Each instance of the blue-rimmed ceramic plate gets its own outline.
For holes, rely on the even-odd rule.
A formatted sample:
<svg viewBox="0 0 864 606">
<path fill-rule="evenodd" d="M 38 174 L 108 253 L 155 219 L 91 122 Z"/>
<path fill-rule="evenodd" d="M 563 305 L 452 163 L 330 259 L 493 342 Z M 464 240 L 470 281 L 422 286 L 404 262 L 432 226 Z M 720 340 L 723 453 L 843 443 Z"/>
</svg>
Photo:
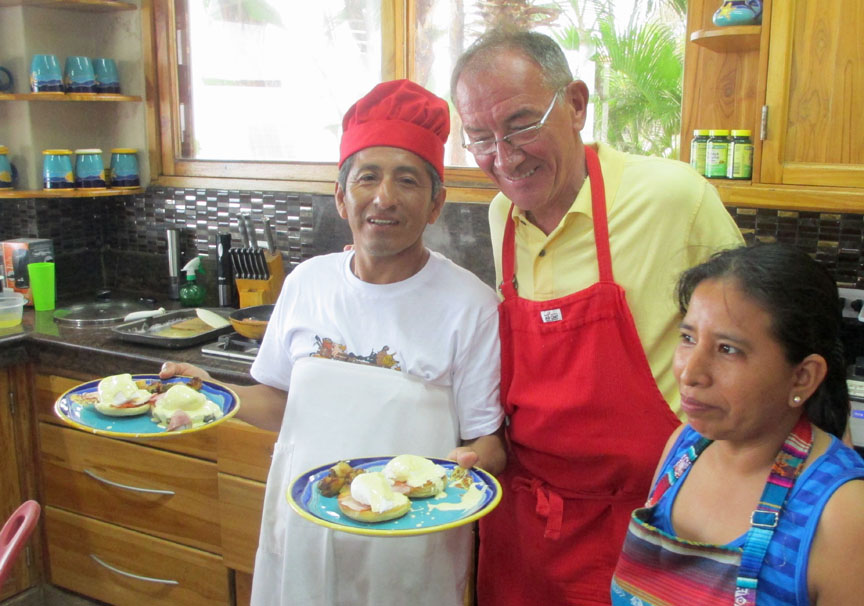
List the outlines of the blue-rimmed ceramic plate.
<svg viewBox="0 0 864 606">
<path fill-rule="evenodd" d="M 394 520 L 377 523 L 366 523 L 353 520 L 341 514 L 335 497 L 323 497 L 317 489 L 317 484 L 337 462 L 314 468 L 295 479 L 289 488 L 286 496 L 291 507 L 300 515 L 310 521 L 329 528 L 355 534 L 386 537 L 410 536 L 442 531 L 470 523 L 490 513 L 501 500 L 501 486 L 491 474 L 479 468 L 470 468 L 471 489 L 461 488 L 448 484 L 443 496 L 412 500 L 412 509 L 404 516 Z M 381 471 L 393 456 L 349 459 L 345 461 L 353 467 L 370 471 Z M 457 463 L 448 460 L 426 457 L 433 462 L 445 468 L 449 477 Z M 478 491 L 480 498 L 472 498 Z"/>
<path fill-rule="evenodd" d="M 134 416 L 118 417 L 104 415 L 96 411 L 92 404 L 87 403 L 97 391 L 100 379 L 78 385 L 61 395 L 55 403 L 55 413 L 66 423 L 77 428 L 97 434 L 114 437 L 133 438 L 151 438 L 182 435 L 210 428 L 219 424 L 236 414 L 239 406 L 239 400 L 234 392 L 222 386 L 205 380 L 200 391 L 209 400 L 220 406 L 223 412 L 223 416 L 211 422 L 195 428 L 169 432 L 158 426 L 149 413 Z M 132 380 L 161 381 L 168 384 L 192 381 L 192 377 L 178 376 L 161 380 L 157 374 L 132 374 Z"/>
</svg>

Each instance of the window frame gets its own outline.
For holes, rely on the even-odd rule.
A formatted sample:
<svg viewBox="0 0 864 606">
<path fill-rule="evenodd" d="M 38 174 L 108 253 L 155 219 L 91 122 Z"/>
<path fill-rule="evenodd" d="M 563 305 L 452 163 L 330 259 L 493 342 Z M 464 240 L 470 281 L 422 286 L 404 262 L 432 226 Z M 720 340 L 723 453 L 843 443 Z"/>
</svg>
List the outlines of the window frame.
<svg viewBox="0 0 864 606">
<path fill-rule="evenodd" d="M 175 8 L 175 0 L 153 0 L 152 24 L 153 28 L 153 63 L 155 69 L 150 70 L 158 91 L 151 113 L 151 171 L 153 184 L 177 187 L 205 187 L 239 189 L 263 189 L 332 194 L 338 171 L 336 163 L 271 161 L 265 162 L 194 160 L 184 159 L 181 153 L 180 132 L 179 73 L 183 68 L 183 62 L 178 60 L 178 37 L 175 33 L 178 19 Z M 416 20 L 416 0 L 381 0 L 382 28 L 382 79 L 411 78 L 414 73 L 414 24 Z M 449 201 L 488 202 L 497 191 L 481 169 L 466 167 L 449 167 L 444 169 Z"/>
</svg>

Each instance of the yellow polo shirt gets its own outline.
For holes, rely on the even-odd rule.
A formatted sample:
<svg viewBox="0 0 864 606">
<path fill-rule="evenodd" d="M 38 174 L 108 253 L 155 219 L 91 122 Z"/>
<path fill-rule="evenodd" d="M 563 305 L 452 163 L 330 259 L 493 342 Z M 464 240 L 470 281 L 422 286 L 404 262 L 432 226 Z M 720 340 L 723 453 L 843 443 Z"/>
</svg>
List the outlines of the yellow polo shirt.
<svg viewBox="0 0 864 606">
<path fill-rule="evenodd" d="M 673 356 L 680 334 L 678 327 L 680 320 L 674 293 L 677 280 L 682 271 L 701 262 L 716 251 L 741 245 L 744 241 L 736 224 L 720 200 L 715 188 L 686 164 L 672 160 L 621 153 L 604 144 L 592 144 L 599 156 L 604 180 L 614 281 L 624 288 L 628 304 L 653 375 L 661 392 L 675 414 L 681 417 L 680 398 L 672 370 Z M 593 232 L 590 179 L 584 184 L 564 218 L 549 236 L 527 220 L 518 208 L 514 208 L 516 247 L 516 271 L 520 297 L 533 300 L 550 300 L 587 288 L 598 280 L 598 269 Z M 492 201 L 489 211 L 490 230 L 496 270 L 496 284 L 501 282 L 501 251 L 504 228 L 511 202 L 500 192 Z"/>
</svg>

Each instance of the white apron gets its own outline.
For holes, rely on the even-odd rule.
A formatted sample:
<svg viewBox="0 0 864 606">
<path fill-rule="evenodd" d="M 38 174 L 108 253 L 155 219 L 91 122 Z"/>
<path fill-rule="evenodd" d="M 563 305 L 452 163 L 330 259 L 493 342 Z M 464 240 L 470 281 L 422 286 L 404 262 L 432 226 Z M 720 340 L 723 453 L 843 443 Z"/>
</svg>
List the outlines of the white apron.
<svg viewBox="0 0 864 606">
<path fill-rule="evenodd" d="M 305 520 L 290 509 L 285 496 L 293 478 L 320 465 L 351 458 L 405 454 L 444 457 L 459 443 L 458 425 L 451 389 L 435 386 L 396 370 L 312 357 L 299 359 L 293 369 L 286 407 L 267 482 L 261 531 L 254 572 L 251 605 L 385 606 L 403 604 L 438 606 L 461 606 L 473 548 L 471 525 L 427 535 L 399 538 L 368 537 L 331 530 Z"/>
</svg>

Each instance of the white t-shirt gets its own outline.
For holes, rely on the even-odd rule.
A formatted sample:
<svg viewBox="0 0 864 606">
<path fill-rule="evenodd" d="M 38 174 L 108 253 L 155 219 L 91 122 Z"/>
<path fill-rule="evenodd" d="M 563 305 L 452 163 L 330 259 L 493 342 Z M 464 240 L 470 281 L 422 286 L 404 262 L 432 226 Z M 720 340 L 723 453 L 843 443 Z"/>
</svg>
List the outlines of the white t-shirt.
<svg viewBox="0 0 864 606">
<path fill-rule="evenodd" d="M 317 355 L 365 364 L 373 364 L 413 375 L 433 384 L 452 388 L 458 419 L 461 440 L 470 440 L 493 433 L 501 424 L 503 415 L 499 400 L 500 358 L 498 331 L 497 297 L 493 291 L 472 273 L 432 250 L 427 263 L 418 273 L 400 282 L 380 285 L 361 281 L 350 270 L 352 251 L 318 256 L 301 263 L 285 280 L 251 373 L 259 382 L 288 392 L 294 362 L 303 357 Z"/>
</svg>

